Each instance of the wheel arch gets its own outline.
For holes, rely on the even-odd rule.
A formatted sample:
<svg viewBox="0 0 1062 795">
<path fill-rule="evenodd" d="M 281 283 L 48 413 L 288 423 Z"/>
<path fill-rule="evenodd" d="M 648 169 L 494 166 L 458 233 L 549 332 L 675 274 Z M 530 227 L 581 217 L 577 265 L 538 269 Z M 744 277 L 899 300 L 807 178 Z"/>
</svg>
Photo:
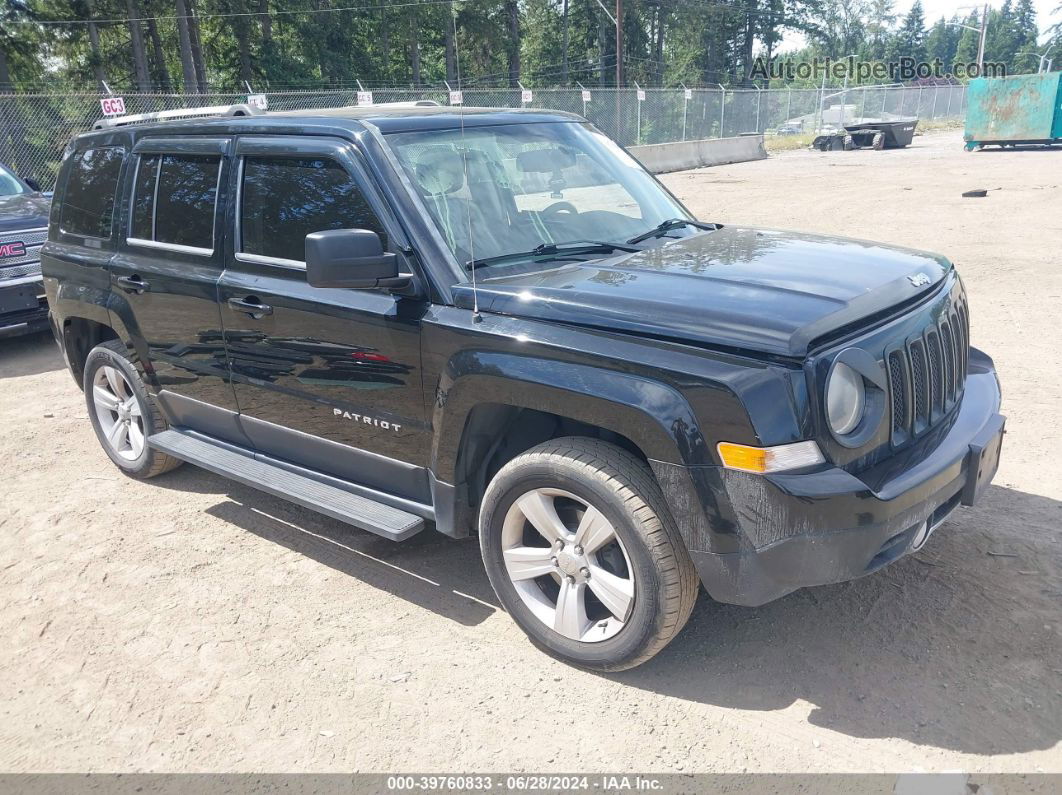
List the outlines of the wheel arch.
<svg viewBox="0 0 1062 795">
<path fill-rule="evenodd" d="M 70 371 L 79 388 L 83 388 L 85 364 L 89 354 L 97 345 L 110 340 L 120 339 L 114 328 L 98 319 L 78 316 L 64 318 L 62 326 L 62 341 L 63 351 Z"/>
<path fill-rule="evenodd" d="M 451 359 L 440 381 L 433 412 L 434 437 L 430 463 L 435 479 L 454 486 L 455 528 L 475 526 L 475 510 L 490 479 L 504 463 L 539 443 L 566 436 L 582 436 L 609 441 L 647 463 L 652 460 L 689 465 L 707 453 L 691 407 L 672 386 L 637 375 L 585 365 L 494 352 L 465 351 Z"/>
</svg>

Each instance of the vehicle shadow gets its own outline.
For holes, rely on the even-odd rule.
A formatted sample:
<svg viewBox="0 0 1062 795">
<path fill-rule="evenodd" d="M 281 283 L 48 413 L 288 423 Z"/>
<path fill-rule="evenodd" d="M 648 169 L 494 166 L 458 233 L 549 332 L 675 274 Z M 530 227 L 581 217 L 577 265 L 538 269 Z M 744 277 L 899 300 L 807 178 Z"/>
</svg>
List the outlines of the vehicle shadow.
<svg viewBox="0 0 1062 795">
<path fill-rule="evenodd" d="M 0 340 L 0 378 L 32 376 L 65 368 L 62 356 L 49 331 Z"/>
<path fill-rule="evenodd" d="M 757 609 L 715 603 L 703 593 L 687 627 L 658 657 L 633 671 L 604 675 L 613 681 L 671 697 L 733 709 L 773 712 L 806 705 L 808 723 L 859 738 L 892 738 L 974 754 L 1005 754 L 1052 748 L 1062 737 L 1062 546 L 1057 539 L 1062 502 L 993 485 L 977 509 L 963 509 L 937 531 L 922 551 L 870 576 L 853 582 L 802 590 Z M 482 568 L 475 539 L 455 541 L 428 530 L 400 545 L 187 465 L 153 483 L 170 489 L 224 495 L 207 513 L 465 626 L 479 624 L 500 608 Z"/>
<path fill-rule="evenodd" d="M 1062 502 L 997 486 L 990 488 L 981 507 L 958 511 L 920 551 L 869 577 L 843 584 L 807 589 L 756 609 L 716 604 L 703 594 L 685 631 L 650 664 L 610 677 L 616 681 L 680 699 L 744 710 L 777 711 L 806 702 L 811 724 L 859 738 L 901 738 L 910 742 L 976 754 L 1005 754 L 1052 748 L 1062 737 L 1062 549 L 1058 533 Z"/>
<path fill-rule="evenodd" d="M 482 566 L 476 539 L 454 540 L 436 533 L 430 523 L 420 534 L 399 544 L 189 465 L 185 465 L 170 475 L 153 480 L 152 484 L 176 490 L 225 495 L 225 499 L 205 510 L 211 515 L 331 568 L 463 625 L 477 625 L 500 609 Z"/>
</svg>

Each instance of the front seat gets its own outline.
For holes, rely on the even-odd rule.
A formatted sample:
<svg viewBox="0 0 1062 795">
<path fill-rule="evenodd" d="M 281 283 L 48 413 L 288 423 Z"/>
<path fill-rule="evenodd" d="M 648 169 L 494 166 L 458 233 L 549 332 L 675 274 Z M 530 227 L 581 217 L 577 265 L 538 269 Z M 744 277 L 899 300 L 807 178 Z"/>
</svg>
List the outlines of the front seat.
<svg viewBox="0 0 1062 795">
<path fill-rule="evenodd" d="M 427 206 L 443 232 L 443 236 L 459 261 L 464 263 L 472 259 L 492 256 L 520 249 L 505 237 L 511 224 L 497 195 L 490 195 L 499 188 L 492 180 L 472 179 L 473 175 L 484 175 L 486 159 L 482 152 L 473 150 L 462 153 L 450 146 L 433 146 L 425 149 L 418 158 L 415 168 L 416 181 L 424 196 Z M 474 241 L 470 239 L 470 223 L 475 237 Z M 466 172 L 470 176 L 466 183 Z"/>
</svg>

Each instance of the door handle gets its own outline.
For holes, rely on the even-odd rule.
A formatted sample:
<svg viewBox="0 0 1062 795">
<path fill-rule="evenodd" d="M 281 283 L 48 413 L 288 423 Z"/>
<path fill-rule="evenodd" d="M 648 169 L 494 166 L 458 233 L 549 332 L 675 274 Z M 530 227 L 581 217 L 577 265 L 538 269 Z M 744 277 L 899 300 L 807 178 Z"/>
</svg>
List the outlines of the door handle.
<svg viewBox="0 0 1062 795">
<path fill-rule="evenodd" d="M 259 302 L 257 298 L 253 296 L 249 296 L 245 298 L 230 297 L 227 302 L 235 311 L 247 314 L 256 319 L 273 314 L 273 308 L 266 304 Z"/>
<path fill-rule="evenodd" d="M 130 276 L 118 276 L 115 280 L 117 285 L 126 292 L 141 294 L 150 290 L 150 284 L 142 279 L 136 274 Z"/>
</svg>

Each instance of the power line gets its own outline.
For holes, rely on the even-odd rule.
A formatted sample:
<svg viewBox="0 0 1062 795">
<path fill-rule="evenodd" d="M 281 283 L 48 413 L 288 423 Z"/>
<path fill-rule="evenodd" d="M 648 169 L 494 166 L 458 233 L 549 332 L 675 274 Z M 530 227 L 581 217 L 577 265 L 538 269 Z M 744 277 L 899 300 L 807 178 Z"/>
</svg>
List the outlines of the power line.
<svg viewBox="0 0 1062 795">
<path fill-rule="evenodd" d="M 100 18 L 82 19 L 72 18 L 56 20 L 21 19 L 0 21 L 0 25 L 43 25 L 47 26 L 89 24 L 119 24 L 131 22 L 187 20 L 191 19 L 200 20 L 212 18 L 255 17 L 335 13 L 350 11 L 368 11 L 434 5 L 451 5 L 457 0 L 419 0 L 419 2 L 405 2 L 331 8 L 268 11 L 196 14 L 129 17 L 127 18 Z"/>
<path fill-rule="evenodd" d="M 0 21 L 0 25 L 30 25 L 51 26 L 99 24 L 113 25 L 134 22 L 157 21 L 197 20 L 221 18 L 293 16 L 338 13 L 352 11 L 385 11 L 391 9 L 438 5 L 451 5 L 462 0 L 417 0 L 409 2 L 386 3 L 329 8 L 240 12 L 153 16 L 93 18 L 89 19 L 71 18 L 53 20 L 41 19 L 10 19 Z M 733 14 L 757 17 L 775 17 L 783 20 L 792 18 L 789 13 L 777 11 L 741 8 L 723 3 L 705 2 L 698 0 L 680 0 L 680 4 L 703 9 L 719 9 Z M 478 0 L 463 0 L 467 3 Z"/>
</svg>

